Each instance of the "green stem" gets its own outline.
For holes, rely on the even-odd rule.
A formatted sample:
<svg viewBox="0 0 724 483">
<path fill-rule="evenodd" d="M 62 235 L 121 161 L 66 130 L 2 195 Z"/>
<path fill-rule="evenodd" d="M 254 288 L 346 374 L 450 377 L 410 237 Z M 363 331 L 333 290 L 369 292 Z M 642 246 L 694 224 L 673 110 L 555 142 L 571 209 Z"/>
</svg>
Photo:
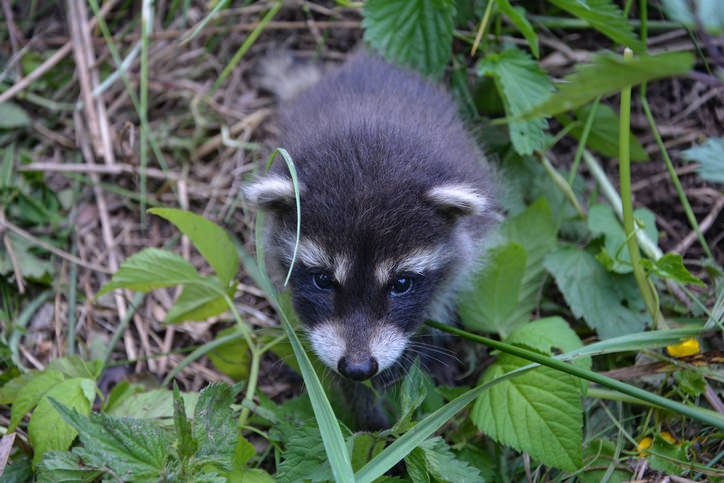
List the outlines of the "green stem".
<svg viewBox="0 0 724 483">
<path fill-rule="evenodd" d="M 630 139 L 630 120 L 631 86 L 623 89 L 621 93 L 619 136 L 619 163 L 620 191 L 622 205 L 623 223 L 626 236 L 626 241 L 635 278 L 647 308 L 652 318 L 654 328 L 665 327 L 665 322 L 661 316 L 656 298 L 641 265 L 641 257 L 635 231 L 633 209 L 633 202 L 631 186 L 630 157 L 629 147 Z M 629 59 L 633 57 L 633 52 L 627 47 L 624 52 L 624 58 Z"/>
<path fill-rule="evenodd" d="M 474 40 L 472 46 L 470 55 L 473 56 L 477 50 L 482 38 L 492 12 L 494 2 L 493 0 L 489 0 L 485 11 Z"/>
<path fill-rule="evenodd" d="M 256 346 L 250 346 L 251 358 L 251 366 L 244 400 L 253 401 L 257 385 L 260 365 L 260 361 L 262 353 Z M 244 406 L 241 411 L 238 422 L 238 426 L 241 428 L 245 426 L 249 416 L 250 411 L 248 407 Z"/>
</svg>

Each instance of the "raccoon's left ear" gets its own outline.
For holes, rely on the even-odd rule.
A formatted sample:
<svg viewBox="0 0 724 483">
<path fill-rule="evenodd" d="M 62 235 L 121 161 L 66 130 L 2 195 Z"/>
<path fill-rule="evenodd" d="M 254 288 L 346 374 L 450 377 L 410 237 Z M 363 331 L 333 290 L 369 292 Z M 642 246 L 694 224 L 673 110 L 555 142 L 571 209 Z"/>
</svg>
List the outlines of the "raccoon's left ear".
<svg viewBox="0 0 724 483">
<path fill-rule="evenodd" d="M 271 212 L 282 213 L 292 209 L 295 204 L 295 192 L 293 183 L 291 179 L 280 175 L 270 175 L 261 178 L 244 188 L 244 194 L 249 202 L 262 210 Z"/>
<path fill-rule="evenodd" d="M 488 203 L 487 198 L 472 187 L 465 184 L 444 184 L 432 188 L 427 191 L 425 195 L 428 200 L 444 215 L 453 219 L 464 216 L 475 215 L 479 215 L 483 213 Z"/>
</svg>

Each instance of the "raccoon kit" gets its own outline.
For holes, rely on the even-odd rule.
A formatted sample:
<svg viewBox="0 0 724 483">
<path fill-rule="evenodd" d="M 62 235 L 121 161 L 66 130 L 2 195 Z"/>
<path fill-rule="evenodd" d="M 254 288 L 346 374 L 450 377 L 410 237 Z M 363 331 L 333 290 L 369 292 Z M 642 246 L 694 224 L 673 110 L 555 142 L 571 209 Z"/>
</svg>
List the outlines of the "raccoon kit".
<svg viewBox="0 0 724 483">
<path fill-rule="evenodd" d="M 455 104 L 448 95 L 415 74 L 368 54 L 360 54 L 282 106 L 281 136 L 277 144 L 289 151 L 298 173 L 301 209 L 301 237 L 290 281 L 293 302 L 317 357 L 335 372 L 355 381 L 370 379 L 378 384 L 416 355 L 411 339 L 427 318 L 449 323 L 453 316 L 457 292 L 469 280 L 471 272 L 479 266 L 481 241 L 495 216 L 491 173 L 458 117 Z M 246 188 L 247 200 L 271 215 L 266 238 L 270 264 L 281 275 L 290 268 L 296 239 L 296 208 L 294 186 L 283 162 L 276 162 L 271 171 Z"/>
</svg>

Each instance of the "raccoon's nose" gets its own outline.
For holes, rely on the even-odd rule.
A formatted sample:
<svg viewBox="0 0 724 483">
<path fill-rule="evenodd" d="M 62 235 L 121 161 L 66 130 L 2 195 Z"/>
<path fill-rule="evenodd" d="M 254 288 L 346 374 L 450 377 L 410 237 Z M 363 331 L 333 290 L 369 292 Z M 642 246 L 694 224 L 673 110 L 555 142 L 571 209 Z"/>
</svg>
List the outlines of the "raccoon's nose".
<svg viewBox="0 0 724 483">
<path fill-rule="evenodd" d="M 353 380 L 362 381 L 370 378 L 376 374 L 378 370 L 378 363 L 374 356 L 360 362 L 351 362 L 344 356 L 339 360 L 338 369 L 341 374 Z"/>
</svg>

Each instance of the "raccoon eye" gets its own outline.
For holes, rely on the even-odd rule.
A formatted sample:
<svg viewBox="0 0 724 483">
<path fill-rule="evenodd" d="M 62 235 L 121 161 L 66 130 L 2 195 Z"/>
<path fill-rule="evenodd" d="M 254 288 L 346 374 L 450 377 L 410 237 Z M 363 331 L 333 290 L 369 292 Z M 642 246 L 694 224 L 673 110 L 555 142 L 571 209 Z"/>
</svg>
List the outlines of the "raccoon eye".
<svg viewBox="0 0 724 483">
<path fill-rule="evenodd" d="M 401 277 L 394 281 L 391 287 L 390 292 L 392 296 L 400 296 L 404 295 L 408 293 L 412 290 L 413 284 L 412 278 L 408 277 Z"/>
<path fill-rule="evenodd" d="M 313 283 L 317 289 L 325 291 L 331 289 L 333 285 L 333 281 L 327 274 L 322 272 L 318 272 L 313 275 Z"/>
</svg>

